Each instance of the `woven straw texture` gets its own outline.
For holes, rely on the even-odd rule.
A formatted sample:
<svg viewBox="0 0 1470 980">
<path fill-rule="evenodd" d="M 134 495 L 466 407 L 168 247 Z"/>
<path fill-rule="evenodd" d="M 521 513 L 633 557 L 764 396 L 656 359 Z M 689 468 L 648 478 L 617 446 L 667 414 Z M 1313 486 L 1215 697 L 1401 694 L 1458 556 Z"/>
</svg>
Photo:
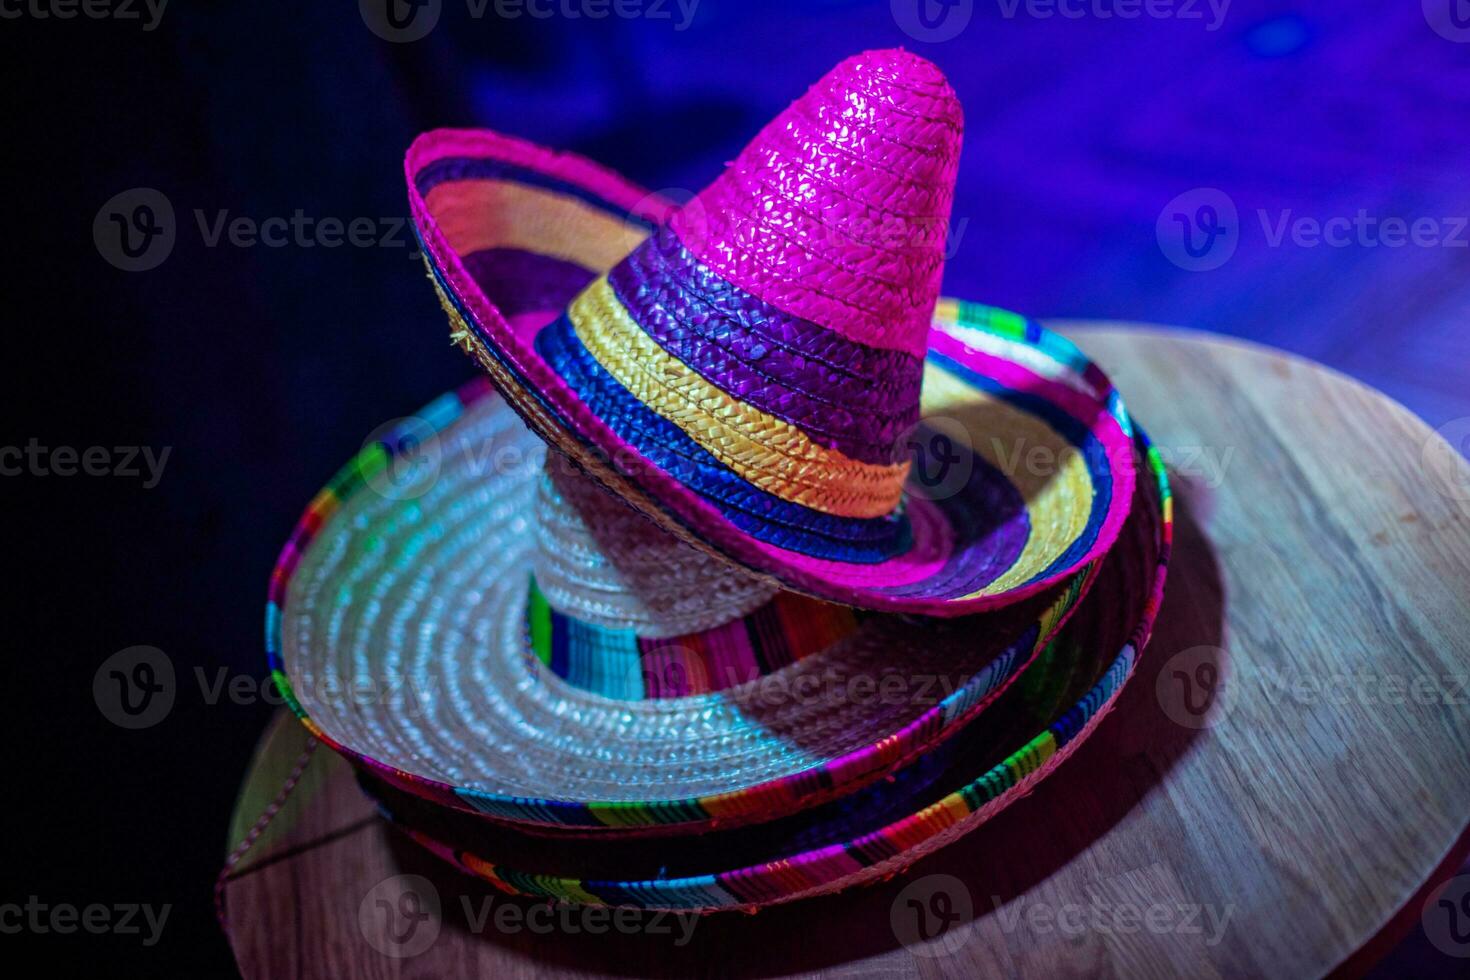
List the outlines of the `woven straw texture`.
<svg viewBox="0 0 1470 980">
<path fill-rule="evenodd" d="M 681 825 L 766 818 L 813 805 L 891 773 L 952 734 L 983 709 L 1040 650 L 1096 577 L 1093 565 L 1063 588 L 990 620 L 980 642 L 966 625 L 869 616 L 830 646 L 716 695 L 625 701 L 570 683 L 538 658 L 527 630 L 528 584 L 537 560 L 535 517 L 543 454 L 542 446 L 482 384 L 436 402 L 406 426 L 420 439 L 427 423 L 443 432 L 411 447 L 437 461 L 437 478 L 417 497 L 380 492 L 375 480 L 396 464 L 397 434 L 365 451 L 316 499 L 281 557 L 267 610 L 268 647 L 278 682 L 307 726 L 359 765 L 438 804 L 504 819 L 594 829 Z"/>
<path fill-rule="evenodd" d="M 587 162 L 487 133 L 440 131 L 420 137 L 406 158 L 411 204 L 434 286 L 451 321 L 453 337 L 480 361 L 510 403 L 541 436 L 677 536 L 801 592 L 858 607 L 949 616 L 994 609 L 1054 587 L 1103 554 L 1120 529 L 1131 491 L 1131 420 L 1107 378 L 1072 348 L 1019 317 L 998 317 L 937 300 L 961 129 L 959 106 L 937 68 L 904 52 L 870 52 L 845 61 L 763 130 L 714 183 L 678 210 Z M 1039 480 L 987 451 L 990 438 L 1013 444 L 1028 420 L 1046 451 L 1067 456 Z M 968 392 L 984 392 L 1010 407 L 976 419 L 959 410 Z M 933 483 L 925 461 L 959 459 L 967 478 Z M 968 328 L 936 334 L 930 321 Z M 539 215 L 533 232 L 521 221 L 529 209 Z"/>
<path fill-rule="evenodd" d="M 848 888 L 891 875 L 979 826 L 1026 793 L 1074 751 L 1111 708 L 1145 646 L 1162 598 L 1172 538 L 1172 503 L 1163 464 L 1140 432 L 1139 447 L 1146 460 L 1130 523 L 1104 564 L 1099 582 L 1052 644 L 1008 693 L 961 738 L 886 782 L 799 816 L 761 825 L 692 838 L 586 844 L 543 841 L 486 829 L 480 822 L 450 817 L 373 780 L 365 786 L 413 840 L 463 870 L 509 893 L 581 903 L 700 911 L 751 909 Z"/>
</svg>

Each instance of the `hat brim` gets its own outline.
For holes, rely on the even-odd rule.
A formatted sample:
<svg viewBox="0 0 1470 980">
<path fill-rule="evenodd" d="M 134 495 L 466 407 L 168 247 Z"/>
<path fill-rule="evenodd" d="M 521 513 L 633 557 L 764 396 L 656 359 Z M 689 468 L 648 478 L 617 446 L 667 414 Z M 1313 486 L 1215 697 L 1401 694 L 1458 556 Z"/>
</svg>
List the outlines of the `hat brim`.
<svg viewBox="0 0 1470 980">
<path fill-rule="evenodd" d="M 940 301 L 925 368 L 918 462 L 907 484 L 903 507 L 911 533 L 906 548 L 881 559 L 782 547 L 752 533 L 734 505 L 695 483 L 726 475 L 720 462 L 694 453 L 651 455 L 631 434 L 657 418 L 613 382 L 595 407 L 537 350 L 536 337 L 581 289 L 625 255 L 670 214 L 670 203 L 592 162 L 487 131 L 438 131 L 422 135 L 409 150 L 405 164 L 414 223 L 434 285 L 451 320 L 454 339 L 472 353 L 533 430 L 610 489 L 685 540 L 800 592 L 861 608 L 949 617 L 997 609 L 1059 585 L 1105 553 L 1119 533 L 1133 489 L 1132 424 L 1122 400 L 1104 373 L 1065 339 L 1020 316 L 974 304 Z M 959 472 L 927 472 L 923 452 L 941 446 L 962 460 Z"/>
<path fill-rule="evenodd" d="M 267 649 L 273 676 L 289 705 L 312 732 L 362 770 L 436 805 L 505 821 L 583 831 L 669 831 L 779 817 L 847 793 L 903 768 L 959 731 L 1011 685 L 1047 644 L 1099 576 L 1096 564 L 1058 588 L 995 614 L 978 631 L 973 625 L 878 615 L 860 618 L 854 631 L 831 645 L 757 679 L 702 695 L 643 701 L 617 700 L 566 682 L 533 654 L 524 617 L 534 536 L 534 496 L 545 448 L 482 380 L 443 397 L 382 433 L 315 498 L 283 551 L 272 579 L 267 610 Z"/>
<path fill-rule="evenodd" d="M 1147 641 L 1161 601 L 1172 540 L 1172 507 L 1165 469 L 1140 431 L 1138 447 L 1147 464 L 1129 524 L 1106 562 L 1098 584 L 1041 659 L 965 736 L 883 784 L 824 807 L 771 824 L 660 842 L 544 843 L 453 818 L 370 778 L 364 787 L 410 838 L 459 869 L 509 893 L 579 903 L 699 912 L 757 908 L 833 892 L 885 878 L 972 831 L 1036 787 L 1083 743 L 1115 704 Z"/>
</svg>

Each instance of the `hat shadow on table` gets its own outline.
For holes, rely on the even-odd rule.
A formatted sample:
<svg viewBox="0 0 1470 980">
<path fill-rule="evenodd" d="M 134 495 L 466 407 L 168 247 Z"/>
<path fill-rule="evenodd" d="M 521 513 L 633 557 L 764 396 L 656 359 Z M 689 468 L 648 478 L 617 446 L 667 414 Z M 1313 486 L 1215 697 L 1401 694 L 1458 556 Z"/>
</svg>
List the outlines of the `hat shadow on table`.
<svg viewBox="0 0 1470 980">
<path fill-rule="evenodd" d="M 1022 800 L 992 819 L 983 832 L 966 836 L 885 882 L 766 909 L 752 915 L 725 913 L 700 918 L 687 943 L 679 945 L 679 927 L 597 934 L 556 931 L 554 942 L 533 934 L 505 935 L 490 927 L 470 936 L 461 917 L 446 915 L 444 928 L 464 932 L 463 940 L 522 948 L 545 965 L 632 976 L 689 976 L 707 968 L 712 956 L 725 957 L 733 975 L 762 976 L 818 970 L 882 954 L 900 946 L 895 915 L 906 888 L 930 875 L 954 876 L 968 889 L 976 925 L 1058 872 L 1106 834 L 1158 787 L 1208 727 L 1179 716 L 1180 704 L 1161 700 L 1157 680 L 1175 654 L 1196 647 L 1223 647 L 1226 600 L 1223 576 L 1200 515 L 1210 510 L 1205 490 L 1177 473 L 1170 476 L 1175 490 L 1175 534 L 1169 586 L 1138 676 L 1124 688 L 1117 705 L 1075 757 Z M 454 871 L 410 841 L 385 827 L 382 831 L 401 872 L 427 876 L 442 892 L 477 908 L 512 902 L 526 909 L 545 902 L 503 895 L 480 881 Z M 638 912 L 645 926 L 658 913 Z M 1101 769 L 1111 770 L 1113 778 L 1096 778 Z"/>
</svg>

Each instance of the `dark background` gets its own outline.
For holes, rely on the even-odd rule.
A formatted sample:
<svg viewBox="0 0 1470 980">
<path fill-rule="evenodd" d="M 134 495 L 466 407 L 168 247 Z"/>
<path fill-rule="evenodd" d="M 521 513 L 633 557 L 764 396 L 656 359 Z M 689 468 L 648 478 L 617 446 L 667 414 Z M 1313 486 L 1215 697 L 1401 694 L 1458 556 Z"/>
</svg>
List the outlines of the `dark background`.
<svg viewBox="0 0 1470 980">
<path fill-rule="evenodd" d="M 6 174 L 4 446 L 166 448 L 171 452 L 156 488 L 125 476 L 4 476 L 6 832 L 0 845 L 0 902 L 172 904 L 160 944 L 120 935 L 0 935 L 0 956 L 29 946 L 53 972 L 209 976 L 234 972 L 209 901 L 235 791 L 272 706 L 257 696 L 210 698 L 220 677 L 260 690 L 263 592 L 277 550 L 309 498 L 375 427 L 471 376 L 471 366 L 453 349 L 406 230 L 401 152 L 422 128 L 480 124 L 593 156 L 654 189 L 698 189 L 771 116 L 841 58 L 864 48 L 904 45 L 940 63 L 965 103 L 968 129 L 954 219 L 965 222 L 946 276 L 947 292 L 1040 315 L 1160 321 L 1252 338 L 1319 359 L 1390 393 L 1438 428 L 1470 416 L 1470 247 L 1272 244 L 1258 216 L 1434 218 L 1445 236 L 1470 207 L 1470 45 L 1440 35 L 1414 0 L 1232 2 L 1215 30 L 1207 3 L 1200 19 L 1040 18 L 992 0 L 958 4 L 974 16 L 954 38 L 935 42 L 905 34 L 889 0 L 700 0 L 688 26 L 673 3 L 670 19 L 472 18 L 465 0 L 444 0 L 439 25 L 422 40 L 393 44 L 374 34 L 351 2 L 169 3 L 153 30 L 142 20 L 43 17 L 5 0 L 0 36 Z M 178 688 L 168 717 L 141 731 L 117 727 L 93 698 L 93 677 L 108 656 L 137 644 L 165 651 Z M 175 212 L 173 250 L 149 271 L 120 271 L 93 222 L 110 198 L 139 187 L 160 191 Z M 369 247 L 209 243 L 199 220 L 290 218 L 299 208 L 310 220 L 369 218 L 385 241 Z M 1217 188 L 1238 210 L 1232 255 L 1212 271 L 1189 271 L 1158 226 L 1179 196 L 1194 209 L 1201 188 Z"/>
</svg>

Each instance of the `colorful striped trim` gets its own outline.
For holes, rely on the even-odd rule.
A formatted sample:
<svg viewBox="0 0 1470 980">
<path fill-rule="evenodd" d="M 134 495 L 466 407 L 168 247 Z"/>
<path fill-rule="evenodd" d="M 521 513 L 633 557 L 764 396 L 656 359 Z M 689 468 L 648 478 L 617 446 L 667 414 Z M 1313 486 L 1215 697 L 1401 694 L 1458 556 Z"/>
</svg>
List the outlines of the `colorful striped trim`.
<svg viewBox="0 0 1470 980">
<path fill-rule="evenodd" d="M 1051 400 L 1025 391 L 1010 389 L 949 356 L 937 352 L 930 355 L 928 381 L 941 374 L 957 380 L 968 390 L 977 390 L 1040 421 L 1063 438 L 1071 453 L 1056 452 L 1033 493 L 1026 495 L 1025 510 L 1032 528 L 1042 528 L 1042 532 L 1028 535 L 1024 549 L 1002 575 L 973 589 L 968 595 L 1001 593 L 1031 581 L 1048 578 L 1080 562 L 1092 549 L 1111 510 L 1113 498 L 1113 472 L 1115 463 L 1131 466 L 1131 461 L 1115 461 L 1091 429 Z M 1038 433 L 1036 440 L 1017 440 L 1016 448 L 1023 453 L 1043 443 L 1044 434 Z M 1030 476 L 1023 462 L 1019 469 L 1010 469 L 1018 483 Z M 986 450 L 982 438 L 979 451 Z M 1058 554 L 1057 543 L 1065 544 Z M 963 547 L 956 549 L 963 556 Z"/>
<path fill-rule="evenodd" d="M 1129 638 L 1099 679 L 1073 706 L 997 764 L 963 786 L 913 814 L 841 844 L 824 846 L 773 861 L 716 874 L 635 881 L 600 880 L 526 874 L 452 847 L 406 825 L 399 825 L 412 839 L 461 870 L 513 894 L 588 904 L 708 912 L 726 909 L 748 909 L 834 891 L 903 869 L 914 860 L 975 826 L 1021 796 L 1069 756 L 1112 707 L 1135 669 L 1139 651 L 1146 643 L 1162 600 L 1173 538 L 1172 497 L 1163 463 L 1141 429 L 1137 435 L 1159 494 L 1158 559 L 1144 609 Z"/>
<path fill-rule="evenodd" d="M 629 209 L 609 201 L 604 195 L 593 191 L 581 184 L 547 172 L 501 159 L 464 156 L 453 156 L 434 160 L 414 175 L 414 183 L 420 195 L 427 195 L 443 183 L 466 181 L 505 183 L 537 188 L 574 198 L 623 221 L 632 221 L 650 230 L 655 225 L 645 217 L 630 213 Z"/>
<path fill-rule="evenodd" d="M 768 414 L 796 425 L 818 442 L 867 463 L 892 463 L 906 459 L 905 437 L 917 421 L 923 361 L 907 353 L 867 347 L 815 323 L 801 319 L 743 293 L 697 261 L 672 232 L 662 227 L 607 275 L 610 287 L 635 321 L 674 358 L 696 369 L 708 382 Z M 694 314 L 680 318 L 675 309 Z"/>
<path fill-rule="evenodd" d="M 645 228 L 626 215 L 616 217 L 579 199 L 542 189 L 508 182 L 476 181 L 437 184 L 426 197 L 426 205 L 432 208 L 449 243 L 463 257 L 491 249 L 511 249 L 552 257 L 589 270 L 600 270 L 619 260 L 648 236 Z"/>
<path fill-rule="evenodd" d="M 910 548 L 912 529 L 902 511 L 888 517 L 865 519 L 836 517 L 784 499 L 750 483 L 734 473 L 677 426 L 651 410 L 614 379 L 583 346 L 568 317 L 562 316 L 539 331 L 535 339 L 536 351 L 605 423 L 661 469 L 671 474 L 719 508 L 726 519 L 753 536 L 785 548 L 841 561 L 879 563 Z"/>
<path fill-rule="evenodd" d="M 305 727 L 344 758 L 395 787 L 449 808 L 483 813 L 508 820 L 573 828 L 654 827 L 718 820 L 732 823 L 753 814 L 794 811 L 906 764 L 967 723 L 1001 692 L 1036 656 L 1096 578 L 1097 565 L 1089 566 L 1006 651 L 938 704 L 883 740 L 797 773 L 742 790 L 682 800 L 594 804 L 499 794 L 456 786 L 391 767 L 339 743 L 317 725 L 297 699 L 282 659 L 281 616 L 292 575 L 318 530 L 335 515 L 342 503 L 357 493 L 400 452 L 414 451 L 427 423 L 433 432 L 442 432 L 460 418 L 467 407 L 495 394 L 491 384 L 483 378 L 441 397 L 354 457 L 311 502 L 284 546 L 271 575 L 264 619 L 267 662 L 278 690 Z"/>
<path fill-rule="evenodd" d="M 852 609 L 783 591 L 751 614 L 702 632 L 662 638 L 639 637 L 633 630 L 611 629 L 576 619 L 552 608 L 532 577 L 527 606 L 527 625 L 531 648 L 542 664 L 574 686 L 614 699 L 635 700 L 685 697 L 711 693 L 751 682 L 837 643 L 857 630 L 859 617 Z"/>
<path fill-rule="evenodd" d="M 486 131 L 435 131 L 416 140 L 405 161 L 416 232 L 454 328 L 454 337 L 478 360 L 537 431 L 678 536 L 780 580 L 794 589 L 859 607 L 948 616 L 997 608 L 1034 594 L 1073 574 L 1077 568 L 1054 569 L 1041 577 L 1012 576 L 987 589 L 982 582 L 967 590 L 924 589 L 922 583 L 941 567 L 952 530 L 934 509 L 908 515 L 923 527 L 916 535 L 903 515 L 896 515 L 905 542 L 897 546 L 892 529 L 853 548 L 827 541 L 808 527 L 766 527 L 766 502 L 732 484 L 725 487 L 723 501 L 690 484 L 687 469 L 616 431 L 615 417 L 597 413 L 541 353 L 538 331 L 548 310 L 536 310 L 503 275 L 485 284 L 468 271 L 467 254 L 452 246 L 438 213 L 426 203 L 420 185 L 432 192 L 448 186 L 500 181 L 555 194 L 593 209 L 592 197 L 611 205 L 602 211 L 610 220 L 617 214 L 640 234 L 667 221 L 672 205 L 589 161 Z M 976 333 L 1012 337 L 1027 349 L 1014 362 L 1049 380 L 1054 356 L 1087 379 L 1057 378 L 1085 398 L 1083 416 L 1092 419 L 1095 405 L 1104 404 L 1114 433 L 1127 427 L 1123 402 L 1101 371 L 1063 339 L 1018 316 L 951 300 L 939 301 L 933 338 L 951 333 L 961 342 Z M 1122 523 L 1121 491 L 1082 561 L 1099 557 Z M 731 333 L 729 347 L 749 363 L 755 349 Z M 814 442 L 836 446 L 833 434 L 813 431 Z M 786 376 L 762 363 L 757 372 L 777 381 Z M 480 222 L 495 224 L 504 216 L 491 210 L 479 215 Z M 847 527 L 843 535 L 863 540 L 866 533 Z M 759 388 L 746 386 L 740 396 L 754 399 Z M 912 590 L 889 590 L 897 583 L 919 584 Z M 777 526 L 802 514 L 778 515 Z M 747 506 L 732 513 L 730 497 Z M 506 321 L 502 301 L 515 319 Z M 954 324 L 960 318 L 985 322 Z M 740 479 L 725 473 L 712 479 Z M 614 265 L 591 269 L 604 274 Z"/>
<path fill-rule="evenodd" d="M 648 408 L 677 425 L 699 445 L 748 482 L 781 498 L 828 514 L 856 518 L 880 518 L 892 512 L 899 502 L 910 463 L 866 463 L 820 445 L 798 426 L 769 415 L 706 381 L 697 369 L 672 356 L 632 318 L 604 278 L 597 279 L 572 304 L 567 314 L 581 343 L 611 376 Z"/>
</svg>

